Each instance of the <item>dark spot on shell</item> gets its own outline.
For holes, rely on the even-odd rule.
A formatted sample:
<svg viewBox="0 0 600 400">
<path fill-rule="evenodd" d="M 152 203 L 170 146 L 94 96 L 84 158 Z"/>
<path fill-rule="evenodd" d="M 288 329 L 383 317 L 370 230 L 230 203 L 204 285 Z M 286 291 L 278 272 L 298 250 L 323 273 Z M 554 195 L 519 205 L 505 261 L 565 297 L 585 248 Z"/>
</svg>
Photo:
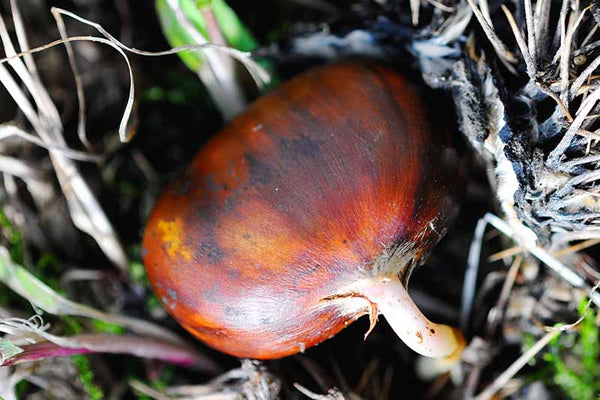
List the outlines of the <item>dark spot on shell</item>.
<svg viewBox="0 0 600 400">
<path fill-rule="evenodd" d="M 318 270 L 321 266 L 319 264 L 315 264 L 314 266 L 309 269 L 300 269 L 297 274 L 294 278 L 292 283 L 292 287 L 295 289 L 299 289 L 298 285 L 302 283 L 307 283 L 311 282 L 311 275 L 318 271 Z"/>
<path fill-rule="evenodd" d="M 218 296 L 220 289 L 220 285 L 218 282 L 214 283 L 212 287 L 203 291 L 203 295 L 204 301 L 210 303 L 214 303 L 218 302 Z"/>
<path fill-rule="evenodd" d="M 212 174 L 205 174 L 204 179 L 205 185 L 208 190 L 212 192 L 217 192 L 220 190 L 220 186 L 216 184 L 216 183 Z"/>
<path fill-rule="evenodd" d="M 244 320 L 245 316 L 245 313 L 241 310 L 237 308 L 229 306 L 226 306 L 224 310 L 224 315 L 229 319 L 232 324 L 243 324 L 247 321 Z"/>
<path fill-rule="evenodd" d="M 178 297 L 176 291 L 171 288 L 167 288 L 167 293 L 170 298 L 175 301 L 177 301 Z"/>
<path fill-rule="evenodd" d="M 234 176 L 236 175 L 236 169 L 235 164 L 233 160 L 229 160 L 228 163 L 228 175 L 233 177 Z"/>
<path fill-rule="evenodd" d="M 221 262 L 226 255 L 224 251 L 216 243 L 210 242 L 205 242 L 200 245 L 200 251 L 201 253 L 209 263 L 214 264 Z"/>
<path fill-rule="evenodd" d="M 257 183 L 263 185 L 267 185 L 273 180 L 274 176 L 272 169 L 269 165 L 260 160 L 256 158 L 250 153 L 245 153 L 244 156 L 248 163 L 249 168 L 249 172 L 250 178 L 253 183 Z"/>
<path fill-rule="evenodd" d="M 237 197 L 235 196 L 228 196 L 223 203 L 223 210 L 226 212 L 230 212 L 235 209 L 238 203 Z"/>
<path fill-rule="evenodd" d="M 431 335 L 435 335 L 436 332 L 435 329 L 431 328 L 429 330 L 431 334 Z"/>
<path fill-rule="evenodd" d="M 175 194 L 182 196 L 187 196 L 191 190 L 191 182 L 189 178 L 190 177 L 186 177 L 182 179 L 181 179 L 175 187 L 175 191 L 174 189 Z"/>
<path fill-rule="evenodd" d="M 343 241 L 344 244 L 347 244 L 348 242 L 347 238 L 346 240 L 345 238 Z"/>
<path fill-rule="evenodd" d="M 206 226 L 211 225 L 215 225 L 218 223 L 218 219 L 219 211 L 212 205 L 205 205 L 199 204 L 198 207 L 194 207 L 194 213 L 200 218 L 195 218 L 191 215 L 187 220 L 186 225 L 192 225 L 201 224 Z M 203 201 L 209 201 L 208 199 Z M 200 221 L 197 220 L 200 219 Z"/>
<path fill-rule="evenodd" d="M 251 239 L 251 237 L 252 237 L 250 233 L 245 233 L 241 236 L 243 236 L 243 238 L 247 239 Z"/>
<path fill-rule="evenodd" d="M 232 316 L 239 315 L 239 311 L 230 306 L 226 306 L 224 310 L 225 315 L 230 316 Z"/>
<path fill-rule="evenodd" d="M 203 294 L 203 297 L 206 302 L 210 303 L 214 303 L 217 301 L 215 292 L 211 290 L 205 290 Z"/>
<path fill-rule="evenodd" d="M 223 184 L 222 187 L 223 190 L 226 191 L 230 188 L 228 186 L 227 184 Z"/>
<path fill-rule="evenodd" d="M 419 343 L 422 343 L 423 341 L 423 337 L 421 333 L 422 332 L 417 331 L 416 334 L 417 338 L 419 339 Z"/>
<path fill-rule="evenodd" d="M 290 210 L 289 204 L 285 203 L 275 203 L 274 205 L 277 210 L 286 213 L 288 213 Z"/>
<path fill-rule="evenodd" d="M 202 233 L 204 234 L 199 238 L 191 235 L 185 239 L 185 246 L 189 249 L 195 249 L 194 254 L 194 262 L 197 264 L 209 263 L 210 264 L 216 264 L 222 261 L 226 256 L 226 254 L 220 246 L 216 239 L 214 230 L 209 228 L 204 228 Z M 193 231 L 193 229 L 186 229 L 186 231 Z"/>
<path fill-rule="evenodd" d="M 147 247 L 144 246 L 142 249 L 141 254 L 141 255 L 144 259 L 148 254 L 149 251 Z"/>
<path fill-rule="evenodd" d="M 295 158 L 299 156 L 316 160 L 319 160 L 321 156 L 320 146 L 318 142 L 306 135 L 300 135 L 298 139 L 288 140 L 280 137 L 278 141 L 280 151 L 285 160 L 291 157 Z"/>
<path fill-rule="evenodd" d="M 231 268 L 228 268 L 225 270 L 227 275 L 230 279 L 235 280 L 239 279 L 240 272 L 235 269 Z"/>
</svg>

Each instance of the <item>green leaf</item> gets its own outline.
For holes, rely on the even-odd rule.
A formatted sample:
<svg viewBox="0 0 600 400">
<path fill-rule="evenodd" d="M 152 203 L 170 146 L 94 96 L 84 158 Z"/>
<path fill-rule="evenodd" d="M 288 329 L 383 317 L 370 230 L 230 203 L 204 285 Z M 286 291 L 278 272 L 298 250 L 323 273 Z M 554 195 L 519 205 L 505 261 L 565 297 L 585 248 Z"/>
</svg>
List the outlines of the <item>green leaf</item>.
<svg viewBox="0 0 600 400">
<path fill-rule="evenodd" d="M 228 45 L 242 51 L 252 51 L 257 47 L 257 43 L 250 32 L 224 0 L 201 1 L 187 0 L 179 0 L 179 4 L 186 18 L 208 42 L 209 38 L 206 29 L 206 22 L 201 11 L 203 7 L 211 7 L 221 31 Z M 163 32 L 172 48 L 196 43 L 190 34 L 178 22 L 175 14 L 168 4 L 166 0 L 156 0 L 155 6 Z M 202 63 L 202 56 L 200 52 L 189 51 L 178 54 L 183 61 L 192 71 L 196 72 Z"/>
<path fill-rule="evenodd" d="M 18 354 L 22 353 L 23 349 L 15 345 L 11 342 L 7 340 L 1 338 L 0 343 L 0 362 L 11 358 Z"/>
</svg>

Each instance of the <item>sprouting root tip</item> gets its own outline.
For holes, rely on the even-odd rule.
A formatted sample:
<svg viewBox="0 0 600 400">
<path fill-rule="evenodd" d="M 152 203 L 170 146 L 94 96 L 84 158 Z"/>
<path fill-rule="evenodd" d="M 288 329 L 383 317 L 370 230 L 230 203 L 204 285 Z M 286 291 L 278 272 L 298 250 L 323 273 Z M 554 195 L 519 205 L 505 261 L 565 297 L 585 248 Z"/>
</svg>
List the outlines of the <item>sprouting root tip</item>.
<svg viewBox="0 0 600 400">
<path fill-rule="evenodd" d="M 405 344 L 418 353 L 424 356 L 439 358 L 447 358 L 448 360 L 459 359 L 462 352 L 466 345 L 465 340 L 461 332 L 457 329 L 446 325 L 433 323 L 426 318 L 414 303 L 399 279 L 386 279 L 377 281 L 368 281 L 361 286 L 360 291 L 369 301 L 376 304 L 379 311 L 386 319 L 392 328 Z"/>
</svg>

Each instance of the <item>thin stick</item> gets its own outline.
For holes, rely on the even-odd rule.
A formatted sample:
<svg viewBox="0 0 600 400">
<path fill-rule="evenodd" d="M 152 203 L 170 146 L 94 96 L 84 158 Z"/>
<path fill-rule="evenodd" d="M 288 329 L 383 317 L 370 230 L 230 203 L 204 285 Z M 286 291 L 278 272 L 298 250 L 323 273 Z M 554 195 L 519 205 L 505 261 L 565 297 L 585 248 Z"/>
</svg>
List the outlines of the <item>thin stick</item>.
<svg viewBox="0 0 600 400">
<path fill-rule="evenodd" d="M 510 63 L 514 63 L 517 61 L 513 54 L 508 49 L 504 43 L 499 39 L 491 25 L 486 19 L 479 8 L 475 3 L 474 0 L 467 0 L 477 19 L 491 43 L 503 64 L 513 73 L 517 73 L 516 72 Z"/>
<path fill-rule="evenodd" d="M 534 59 L 529 51 L 528 47 L 514 18 L 512 14 L 504 4 L 502 4 L 501 7 L 506 16 L 522 54 L 524 59 L 529 77 L 533 80 L 535 80 L 537 69 L 536 63 Z"/>
<path fill-rule="evenodd" d="M 462 331 L 466 332 L 468 327 L 470 312 L 471 314 L 474 299 L 476 282 L 478 273 L 481 250 L 483 238 L 487 224 L 488 224 L 484 217 L 478 221 L 470 247 L 468 256 L 467 267 L 464 279 L 462 294 L 460 317 L 460 326 Z"/>
<path fill-rule="evenodd" d="M 531 0 L 524 0 L 524 5 L 526 20 L 527 29 L 528 45 L 529 50 L 534 63 L 535 65 L 537 58 L 537 53 L 536 49 L 537 45 L 536 34 L 534 23 L 532 8 Z"/>
<path fill-rule="evenodd" d="M 575 80 L 570 89 L 569 93 L 571 97 L 574 97 L 580 88 L 591 75 L 591 74 L 595 72 L 600 65 L 600 56 L 597 56 L 581 73 Z"/>
<path fill-rule="evenodd" d="M 420 4 L 420 0 L 410 0 L 410 4 L 411 12 L 412 23 L 414 26 L 418 25 L 419 19 Z"/>
<path fill-rule="evenodd" d="M 600 307 L 600 296 L 597 292 L 593 291 L 583 278 L 567 267 L 545 250 L 538 246 L 528 246 L 524 242 L 525 249 L 549 267 L 560 276 L 573 286 L 586 290 L 595 304 Z M 490 224 L 507 236 L 513 238 L 513 234 L 512 230 L 507 223 L 500 218 L 488 212 L 483 218 L 485 222 Z"/>
<path fill-rule="evenodd" d="M 523 249 L 519 246 L 514 246 L 496 253 L 490 256 L 488 259 L 489 262 L 493 262 L 498 261 L 506 257 L 514 256 L 515 255 L 523 252 Z"/>
<path fill-rule="evenodd" d="M 517 255 L 512 263 L 502 287 L 497 303 L 492 312 L 491 311 L 488 317 L 490 322 L 488 334 L 492 335 L 501 319 L 507 302 L 518 273 L 523 261 L 523 255 Z"/>
<path fill-rule="evenodd" d="M 583 242 L 571 246 L 554 253 L 552 254 L 556 257 L 558 257 L 576 252 L 596 245 L 600 243 L 600 239 L 590 239 Z"/>
<path fill-rule="evenodd" d="M 551 168 L 557 168 L 560 158 L 569 146 L 574 137 L 586 118 L 590 113 L 592 109 L 600 98 L 600 88 L 598 88 L 583 102 L 578 111 L 577 116 L 559 143 L 550 154 L 546 163 Z"/>
<path fill-rule="evenodd" d="M 581 22 L 587 10 L 587 7 L 579 16 L 575 23 L 568 28 L 562 47 L 560 62 L 561 92 L 561 99 L 565 104 L 568 109 L 569 104 L 569 86 L 568 88 L 569 80 L 569 65 L 573 38 L 574 34 Z"/>
</svg>

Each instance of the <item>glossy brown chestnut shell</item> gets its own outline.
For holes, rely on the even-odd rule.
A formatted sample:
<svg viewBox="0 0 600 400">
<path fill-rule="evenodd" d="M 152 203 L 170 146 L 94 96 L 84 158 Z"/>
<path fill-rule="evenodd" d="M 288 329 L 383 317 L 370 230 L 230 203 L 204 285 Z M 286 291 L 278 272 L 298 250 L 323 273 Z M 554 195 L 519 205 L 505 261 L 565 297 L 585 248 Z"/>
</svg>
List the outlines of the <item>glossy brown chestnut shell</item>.
<svg viewBox="0 0 600 400">
<path fill-rule="evenodd" d="M 451 140 L 456 131 L 440 126 L 443 120 L 430 106 L 421 91 L 392 69 L 372 64 L 347 62 L 321 67 L 300 75 L 254 103 L 201 149 L 183 176 L 160 197 L 147 224 L 143 242 L 145 264 L 151 283 L 165 307 L 188 331 L 215 348 L 238 357 L 273 358 L 294 354 L 331 337 L 360 316 L 373 311 L 372 304 L 355 283 L 373 279 L 401 279 L 405 286 L 412 269 L 445 232 L 456 212 L 461 189 L 460 161 Z"/>
</svg>

